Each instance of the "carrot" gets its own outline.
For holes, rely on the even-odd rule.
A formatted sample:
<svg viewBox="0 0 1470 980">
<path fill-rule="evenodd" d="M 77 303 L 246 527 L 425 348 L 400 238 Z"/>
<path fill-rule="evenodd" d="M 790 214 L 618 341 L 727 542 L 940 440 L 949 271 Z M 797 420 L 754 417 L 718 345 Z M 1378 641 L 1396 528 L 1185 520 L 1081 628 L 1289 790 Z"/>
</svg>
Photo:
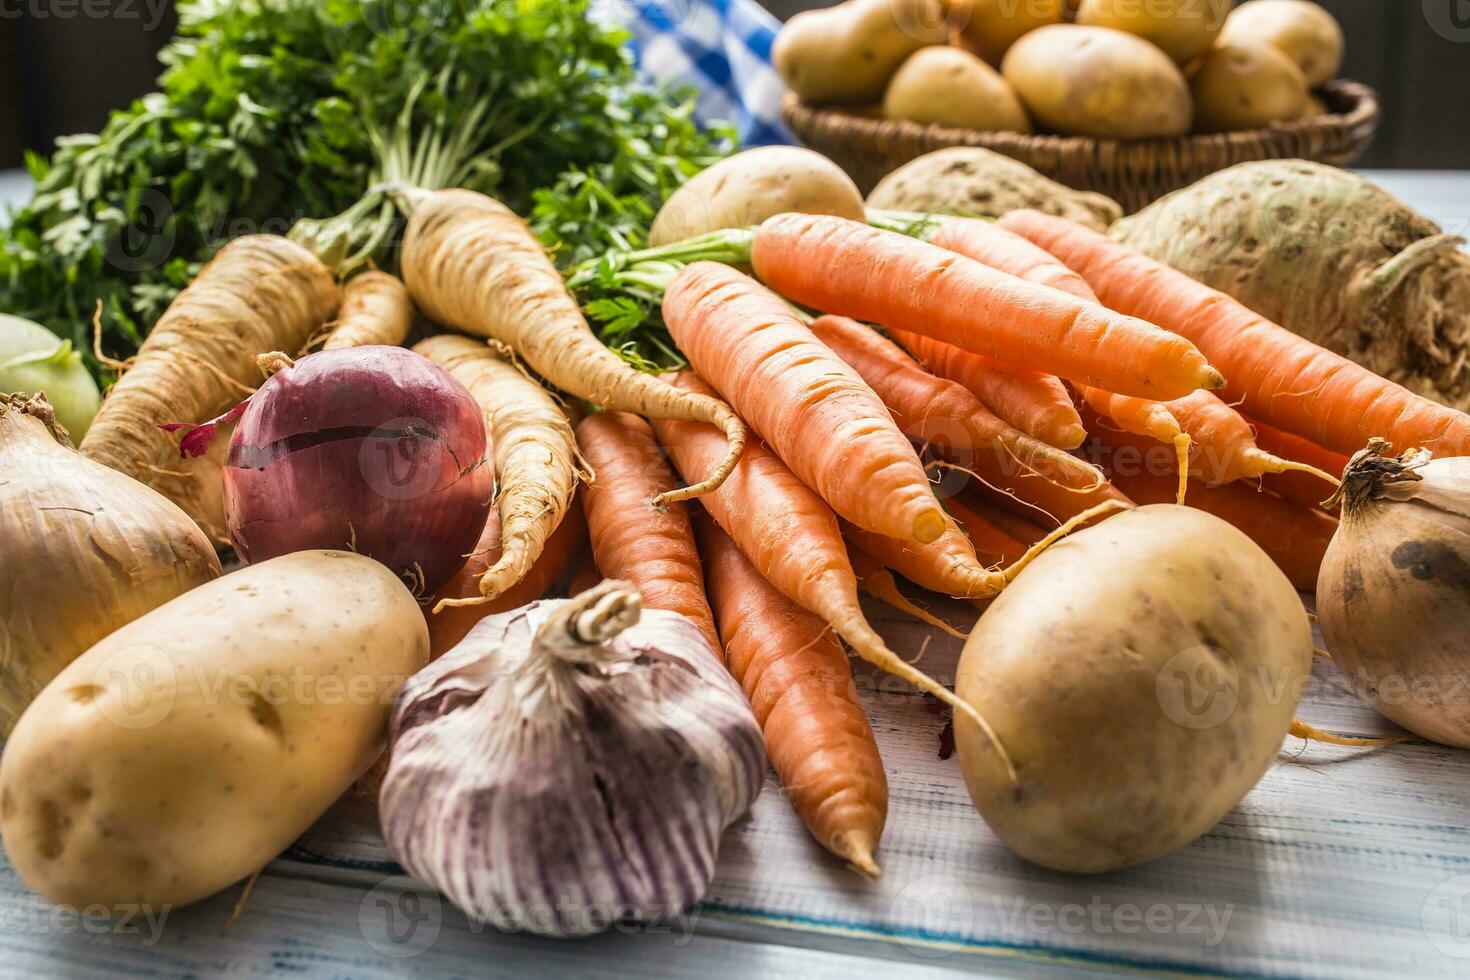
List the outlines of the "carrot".
<svg viewBox="0 0 1470 980">
<path fill-rule="evenodd" d="M 1237 412 L 1211 393 L 1197 392 L 1190 396 L 1167 404 L 1194 441 L 1190 474 L 1212 485 L 1260 478 L 1267 474 L 1299 473 L 1309 475 L 1317 481 L 1317 496 L 1324 499 L 1340 482 L 1336 476 L 1307 462 L 1283 458 L 1260 448 L 1249 423 Z"/>
<path fill-rule="evenodd" d="M 1094 411 L 1110 420 L 1126 432 L 1150 438 L 1172 447 L 1176 455 L 1178 474 L 1175 502 L 1184 504 L 1188 486 L 1190 452 L 1192 441 L 1170 409 L 1175 402 L 1165 403 L 1119 395 L 1080 385 L 1079 392 Z M 1209 392 L 1196 392 L 1210 397 Z"/>
<path fill-rule="evenodd" d="M 1022 559 L 1031 547 L 1045 538 L 1047 532 L 1034 526 L 1022 532 L 1023 538 L 1018 538 L 1012 532 L 1016 519 L 997 508 L 989 508 L 983 502 L 951 498 L 946 501 L 946 506 L 953 519 L 969 539 L 979 559 L 998 565 L 1010 565 Z"/>
<path fill-rule="evenodd" d="M 417 306 L 430 318 L 459 330 L 505 343 L 545 380 L 556 387 L 611 410 L 630 411 L 650 417 L 714 423 L 726 434 L 726 451 L 709 474 L 700 474 L 700 481 L 670 494 L 661 503 L 697 496 L 717 487 L 734 467 L 746 440 L 745 427 L 729 406 L 714 398 L 675 389 L 631 367 L 594 337 L 555 266 L 524 222 L 498 201 L 471 191 L 452 190 L 416 195 L 401 251 L 403 279 Z"/>
<path fill-rule="evenodd" d="M 1321 510 L 1303 507 L 1267 491 L 1255 489 L 1237 482 L 1213 487 L 1198 484 L 1190 486 L 1189 505 L 1226 520 L 1250 537 L 1270 556 L 1299 590 L 1313 592 L 1324 553 L 1337 527 L 1337 521 Z M 1140 504 L 1172 503 L 1177 476 L 1166 469 L 1172 464 L 1167 458 L 1151 456 L 1149 451 L 1159 448 L 1128 434 L 1099 429 L 1097 438 L 1113 450 L 1110 470 L 1114 483 Z"/>
<path fill-rule="evenodd" d="M 1330 475 L 1340 475 L 1345 471 L 1349 457 L 1321 447 L 1299 436 L 1284 432 L 1254 420 L 1246 419 L 1247 424 L 1254 430 L 1256 443 L 1263 450 L 1279 458 L 1297 460 L 1310 468 L 1299 472 L 1266 473 L 1262 478 L 1264 485 L 1290 500 L 1308 507 L 1320 507 L 1326 496 L 1322 482 L 1312 471 L 1319 470 Z"/>
<path fill-rule="evenodd" d="M 442 601 L 437 608 L 488 601 L 512 586 L 526 574 L 569 507 L 578 478 L 575 438 L 565 413 L 547 391 L 481 341 L 454 335 L 441 335 L 422 341 L 412 349 L 433 361 L 465 385 L 483 411 L 493 448 L 497 487 L 496 505 L 501 521 L 501 554 L 497 563 L 486 570 L 480 582 L 480 597 Z"/>
<path fill-rule="evenodd" d="M 822 618 L 860 657 L 904 679 L 975 719 L 984 730 L 991 731 L 973 707 L 893 653 L 867 622 L 859 603 L 856 580 L 835 514 L 825 502 L 760 441 L 752 441 L 726 483 L 701 499 L 702 505 L 769 582 L 787 598 Z M 720 451 L 718 431 L 702 423 L 651 420 L 656 435 L 681 473 L 700 472 Z M 695 391 L 708 390 L 704 381 L 687 370 L 676 377 L 678 386 Z M 991 739 L 1008 766 L 1010 759 L 998 739 Z"/>
<path fill-rule="evenodd" d="M 820 845 L 872 876 L 880 872 L 872 856 L 881 837 L 887 813 L 887 784 L 876 740 L 858 699 L 846 653 L 821 618 L 806 611 L 770 585 L 729 537 L 703 514 L 694 519 L 709 592 L 731 673 L 744 688 L 763 733 L 768 754 L 796 812 Z"/>
<path fill-rule="evenodd" d="M 845 317 L 821 316 L 811 326 L 812 333 L 854 369 L 885 403 L 904 432 L 955 463 L 972 463 L 984 473 L 999 474 L 1012 461 L 1072 488 L 1090 488 L 1102 480 L 1097 470 L 1063 451 L 1024 434 L 998 419 L 963 385 L 929 374 L 901 349 L 869 327 Z"/>
<path fill-rule="evenodd" d="M 1006 579 L 1003 574 L 991 571 L 981 564 L 970 540 L 950 516 L 945 514 L 945 532 L 935 541 L 921 545 L 867 532 L 848 524 L 843 527 L 843 535 L 855 546 L 921 587 L 950 597 L 970 599 L 993 596 L 1005 587 Z"/>
<path fill-rule="evenodd" d="M 1470 416 L 1436 404 L 1282 328 L 1220 292 L 1087 228 L 1033 211 L 1007 213 L 1000 224 L 1042 246 L 1083 276 L 1108 307 L 1155 322 L 1193 341 L 1230 380 L 1222 396 L 1246 415 L 1347 456 L 1364 446 L 1370 437 L 1382 436 L 1398 447 L 1422 446 L 1443 455 L 1470 455 Z"/>
<path fill-rule="evenodd" d="M 1083 278 L 1043 248 L 989 220 L 952 216 L 942 216 L 935 219 L 937 225 L 929 239 L 932 244 L 975 260 L 998 270 L 1034 283 L 1063 291 L 1088 302 L 1097 303 L 1098 299 Z"/>
<path fill-rule="evenodd" d="M 217 542 L 226 541 L 220 452 L 182 463 L 176 440 L 159 428 L 163 424 L 202 422 L 225 413 L 262 382 L 257 355 L 276 350 L 298 351 L 336 310 L 340 296 L 330 271 L 315 256 L 285 238 L 272 235 L 247 235 L 230 241 L 171 304 L 152 329 L 126 373 L 114 385 L 79 447 L 84 454 L 157 490 L 181 507 Z"/>
<path fill-rule="evenodd" d="M 942 248 L 860 223 L 829 216 L 783 213 L 765 221 L 757 233 L 751 256 L 758 276 L 783 296 L 815 308 L 929 336 L 974 352 L 1119 393 L 1156 399 L 1177 398 L 1195 389 L 1220 387 L 1224 380 L 1189 341 L 1143 321 L 1000 272 Z"/>
<path fill-rule="evenodd" d="M 848 555 L 859 585 L 863 591 L 896 610 L 959 639 L 966 639 L 968 634 L 961 632 L 945 621 L 933 615 L 904 596 L 890 570 L 877 558 L 859 548 L 848 540 Z"/>
<path fill-rule="evenodd" d="M 436 658 L 459 643 L 474 625 L 487 616 L 517 608 L 542 597 L 565 578 L 575 559 L 586 547 L 587 531 L 580 507 L 573 506 L 548 539 L 540 555 L 523 578 L 491 601 L 468 605 L 452 605 L 439 612 L 426 615 L 429 630 L 431 658 Z M 434 596 L 429 609 L 446 600 L 479 597 L 479 583 L 485 572 L 500 559 L 500 515 L 492 508 L 481 536 L 465 565 Z"/>
<path fill-rule="evenodd" d="M 637 588 L 646 607 L 681 613 L 702 631 L 717 654 L 722 650 L 704 590 L 703 574 L 689 518 L 681 502 L 657 508 L 652 501 L 678 485 L 648 424 L 637 416 L 624 413 L 598 413 L 585 418 L 576 428 L 577 445 L 596 477 L 582 491 L 582 502 L 597 568 L 603 577 L 631 581 Z"/>
<path fill-rule="evenodd" d="M 354 276 L 343 287 L 341 308 L 336 322 L 323 345 L 323 349 L 370 345 L 399 346 L 407 339 L 413 323 L 414 311 L 412 299 L 402 281 L 388 273 L 372 270 Z"/>
<path fill-rule="evenodd" d="M 1085 442 L 1086 434 L 1070 395 L 1058 378 L 967 351 L 916 333 L 888 328 L 889 335 L 932 373 L 961 385 L 972 393 L 995 415 L 1018 430 L 1056 448 L 1073 449 Z"/>
<path fill-rule="evenodd" d="M 901 539 L 930 542 L 944 531 L 943 514 L 911 444 L 895 424 L 888 409 L 862 378 L 822 344 L 779 298 L 747 276 L 723 264 L 697 261 L 681 270 L 663 296 L 663 314 L 671 334 L 698 374 L 716 388 L 790 468 L 838 513 L 863 529 Z"/>
<path fill-rule="evenodd" d="M 973 489 L 985 499 L 1018 517 L 1030 521 L 1037 521 L 1047 528 L 1076 519 L 1089 510 L 1106 503 L 1111 503 L 1119 507 L 1131 507 L 1132 501 L 1111 483 L 1106 483 L 1088 492 L 1070 491 L 1037 476 L 1021 475 L 991 487 L 978 482 Z"/>
</svg>

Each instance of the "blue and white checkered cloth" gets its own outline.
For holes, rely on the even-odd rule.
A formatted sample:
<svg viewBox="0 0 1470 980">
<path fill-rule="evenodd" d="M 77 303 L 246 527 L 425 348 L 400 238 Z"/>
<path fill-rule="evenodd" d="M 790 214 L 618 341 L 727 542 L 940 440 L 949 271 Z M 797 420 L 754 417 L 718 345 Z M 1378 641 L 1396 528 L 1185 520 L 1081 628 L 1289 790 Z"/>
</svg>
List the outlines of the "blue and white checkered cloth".
<svg viewBox="0 0 1470 980">
<path fill-rule="evenodd" d="M 779 109 L 785 86 L 771 63 L 771 50 L 780 23 L 754 0 L 612 0 L 604 10 L 633 33 L 632 45 L 641 70 L 653 80 L 691 84 L 701 92 L 695 116 L 702 122 L 721 121 L 735 125 L 745 146 L 796 142 L 780 120 Z"/>
</svg>

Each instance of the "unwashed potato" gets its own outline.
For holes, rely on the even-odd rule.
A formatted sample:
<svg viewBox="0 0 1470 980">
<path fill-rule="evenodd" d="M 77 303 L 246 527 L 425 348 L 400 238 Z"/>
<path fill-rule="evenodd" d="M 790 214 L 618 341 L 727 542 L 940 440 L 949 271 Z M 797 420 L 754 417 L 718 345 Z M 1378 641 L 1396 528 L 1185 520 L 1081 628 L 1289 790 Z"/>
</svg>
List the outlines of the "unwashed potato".
<svg viewBox="0 0 1470 980">
<path fill-rule="evenodd" d="M 1278 121 L 1299 119 L 1306 109 L 1309 92 L 1304 76 L 1291 60 L 1275 48 L 1261 41 L 1222 40 L 1205 56 L 1190 82 L 1195 108 L 1195 129 L 1200 132 L 1224 132 L 1261 128 Z"/>
<path fill-rule="evenodd" d="M 998 72 L 977 56 L 957 47 L 930 47 L 916 52 L 899 69 L 890 83 L 884 99 L 883 114 L 890 119 L 904 119 L 922 123 L 989 131 L 1031 132 L 1030 122 L 1018 98 Z"/>
<path fill-rule="evenodd" d="M 1161 49 L 1179 64 L 1186 64 L 1209 50 L 1225 24 L 1234 0 L 1081 0 L 1076 19 L 1079 24 L 1117 29 L 1143 38 Z"/>
<path fill-rule="evenodd" d="M 1263 551 L 1233 526 L 1200 510 L 1159 504 L 1122 513 L 1064 539 L 1036 558 L 982 616 L 965 646 L 956 689 L 994 727 L 1018 774 L 1014 784 L 978 725 L 964 716 L 955 720 L 956 745 L 971 797 L 989 826 L 1020 856 L 1047 867 L 1070 872 L 1103 872 L 1151 860 L 1189 843 L 1219 822 L 1263 776 L 1288 732 L 1314 656 L 1310 624 L 1297 592 Z"/>
<path fill-rule="evenodd" d="M 848 175 L 826 157 L 802 147 L 772 146 L 747 150 L 713 164 L 689 180 L 667 200 L 656 216 L 650 232 L 650 244 L 659 246 L 716 230 L 754 226 L 775 214 L 791 212 L 834 215 L 864 221 L 864 203 L 860 192 Z"/>
<path fill-rule="evenodd" d="M 1033 209 L 1072 220 L 1102 232 L 1123 215 L 1121 206 L 1104 195 L 1070 188 L 1051 180 L 1021 162 L 984 148 L 974 147 L 952 147 L 926 154 L 898 168 L 881 180 L 866 199 L 871 208 L 900 211 L 950 213 L 998 217 L 1012 210 Z"/>
<path fill-rule="evenodd" d="M 1004 59 L 1002 71 L 1034 120 L 1042 126 L 1063 134 L 1133 139 L 1182 135 L 1189 130 L 1192 116 L 1189 88 L 1178 67 L 1159 48 L 1130 34 L 1112 29 L 1060 23 L 1033 31 L 1016 42 Z"/>
<path fill-rule="evenodd" d="M 966 21 L 957 39 L 963 46 L 998 67 L 1009 48 L 1023 35 L 1039 27 L 1062 22 L 1064 15 L 1064 0 L 972 0 Z"/>
<path fill-rule="evenodd" d="M 30 887 L 53 902 L 76 906 L 183 905 L 206 897 L 261 868 L 307 829 L 375 760 L 384 745 L 393 698 L 401 684 L 428 661 L 428 632 L 415 598 L 391 571 L 366 557 L 338 551 L 308 551 L 252 565 L 186 593 L 111 634 L 67 667 L 25 711 L 0 758 L 0 827 L 11 863 Z"/>
<path fill-rule="evenodd" d="M 1221 35 L 1222 39 L 1264 41 L 1289 57 L 1303 73 L 1309 87 L 1315 88 L 1337 76 L 1344 56 L 1344 37 L 1340 24 L 1327 10 L 1308 0 L 1249 0 L 1231 14 Z"/>
<path fill-rule="evenodd" d="M 951 34 L 952 4 L 946 0 L 848 0 L 833 7 L 801 12 L 790 18 L 778 33 L 772 51 L 772 61 L 785 84 L 804 101 L 813 104 L 863 104 L 879 102 L 893 73 L 912 53 L 926 46 L 946 43 Z"/>
</svg>

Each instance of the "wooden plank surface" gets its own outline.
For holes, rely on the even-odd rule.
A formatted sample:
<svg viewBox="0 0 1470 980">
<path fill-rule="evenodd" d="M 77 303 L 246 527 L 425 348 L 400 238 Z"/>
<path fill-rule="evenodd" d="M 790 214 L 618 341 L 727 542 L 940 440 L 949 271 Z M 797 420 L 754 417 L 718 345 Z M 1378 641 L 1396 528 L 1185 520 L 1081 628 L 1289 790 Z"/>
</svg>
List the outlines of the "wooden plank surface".
<svg viewBox="0 0 1470 980">
<path fill-rule="evenodd" d="M 1470 774 L 1465 753 L 1419 743 L 1374 752 L 1309 746 L 1290 738 L 1267 777 L 1218 827 L 1173 856 L 1127 872 L 1091 877 L 1058 875 L 1026 864 L 1010 854 L 977 818 L 954 761 L 938 757 L 944 718 L 933 702 L 863 676 L 865 696 L 891 780 L 891 814 L 879 856 L 885 875 L 869 882 L 831 860 L 810 840 L 772 780 L 749 816 L 727 833 L 709 900 L 686 918 L 645 931 L 561 944 L 478 929 L 424 888 L 404 878 L 377 833 L 370 800 L 346 799 L 262 875 L 239 923 L 221 935 L 238 890 L 156 919 L 109 925 L 56 910 L 28 893 L 7 864 L 0 866 L 0 975 L 169 976 L 297 974 L 309 977 L 527 975 L 753 976 L 788 972 L 810 977 L 873 975 L 934 976 L 957 970 L 1011 977 L 1131 972 L 1286 977 L 1470 976 Z M 1318 662 L 1301 711 L 1307 721 L 1339 732 L 1373 734 L 1392 730 L 1354 697 L 1330 663 Z M 1470 195 L 1470 176 L 1396 177 L 1384 183 L 1452 228 Z M 952 679 L 959 643 L 874 607 L 876 625 L 902 650 L 924 650 L 923 667 L 942 679 Z"/>
</svg>

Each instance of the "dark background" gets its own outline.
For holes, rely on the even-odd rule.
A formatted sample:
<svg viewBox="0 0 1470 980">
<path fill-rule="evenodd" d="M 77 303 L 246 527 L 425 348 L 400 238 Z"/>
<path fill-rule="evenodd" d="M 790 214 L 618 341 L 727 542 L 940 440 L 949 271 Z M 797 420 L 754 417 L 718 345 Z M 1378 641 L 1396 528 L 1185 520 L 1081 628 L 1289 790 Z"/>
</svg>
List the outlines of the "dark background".
<svg viewBox="0 0 1470 980">
<path fill-rule="evenodd" d="M 48 149 L 57 135 L 98 130 L 109 109 L 151 90 L 159 69 L 154 54 L 174 31 L 172 8 L 154 25 L 161 0 L 0 0 L 0 121 L 0 169 L 19 165 L 23 148 Z M 1470 169 L 1470 0 L 1322 0 L 1344 25 L 1349 49 L 1343 75 L 1373 85 L 1383 98 L 1384 116 L 1377 141 L 1360 165 L 1365 167 Z M 802 9 L 832 5 L 833 0 L 761 0 L 781 18 Z M 1430 9 L 1441 11 L 1431 23 Z"/>
</svg>

